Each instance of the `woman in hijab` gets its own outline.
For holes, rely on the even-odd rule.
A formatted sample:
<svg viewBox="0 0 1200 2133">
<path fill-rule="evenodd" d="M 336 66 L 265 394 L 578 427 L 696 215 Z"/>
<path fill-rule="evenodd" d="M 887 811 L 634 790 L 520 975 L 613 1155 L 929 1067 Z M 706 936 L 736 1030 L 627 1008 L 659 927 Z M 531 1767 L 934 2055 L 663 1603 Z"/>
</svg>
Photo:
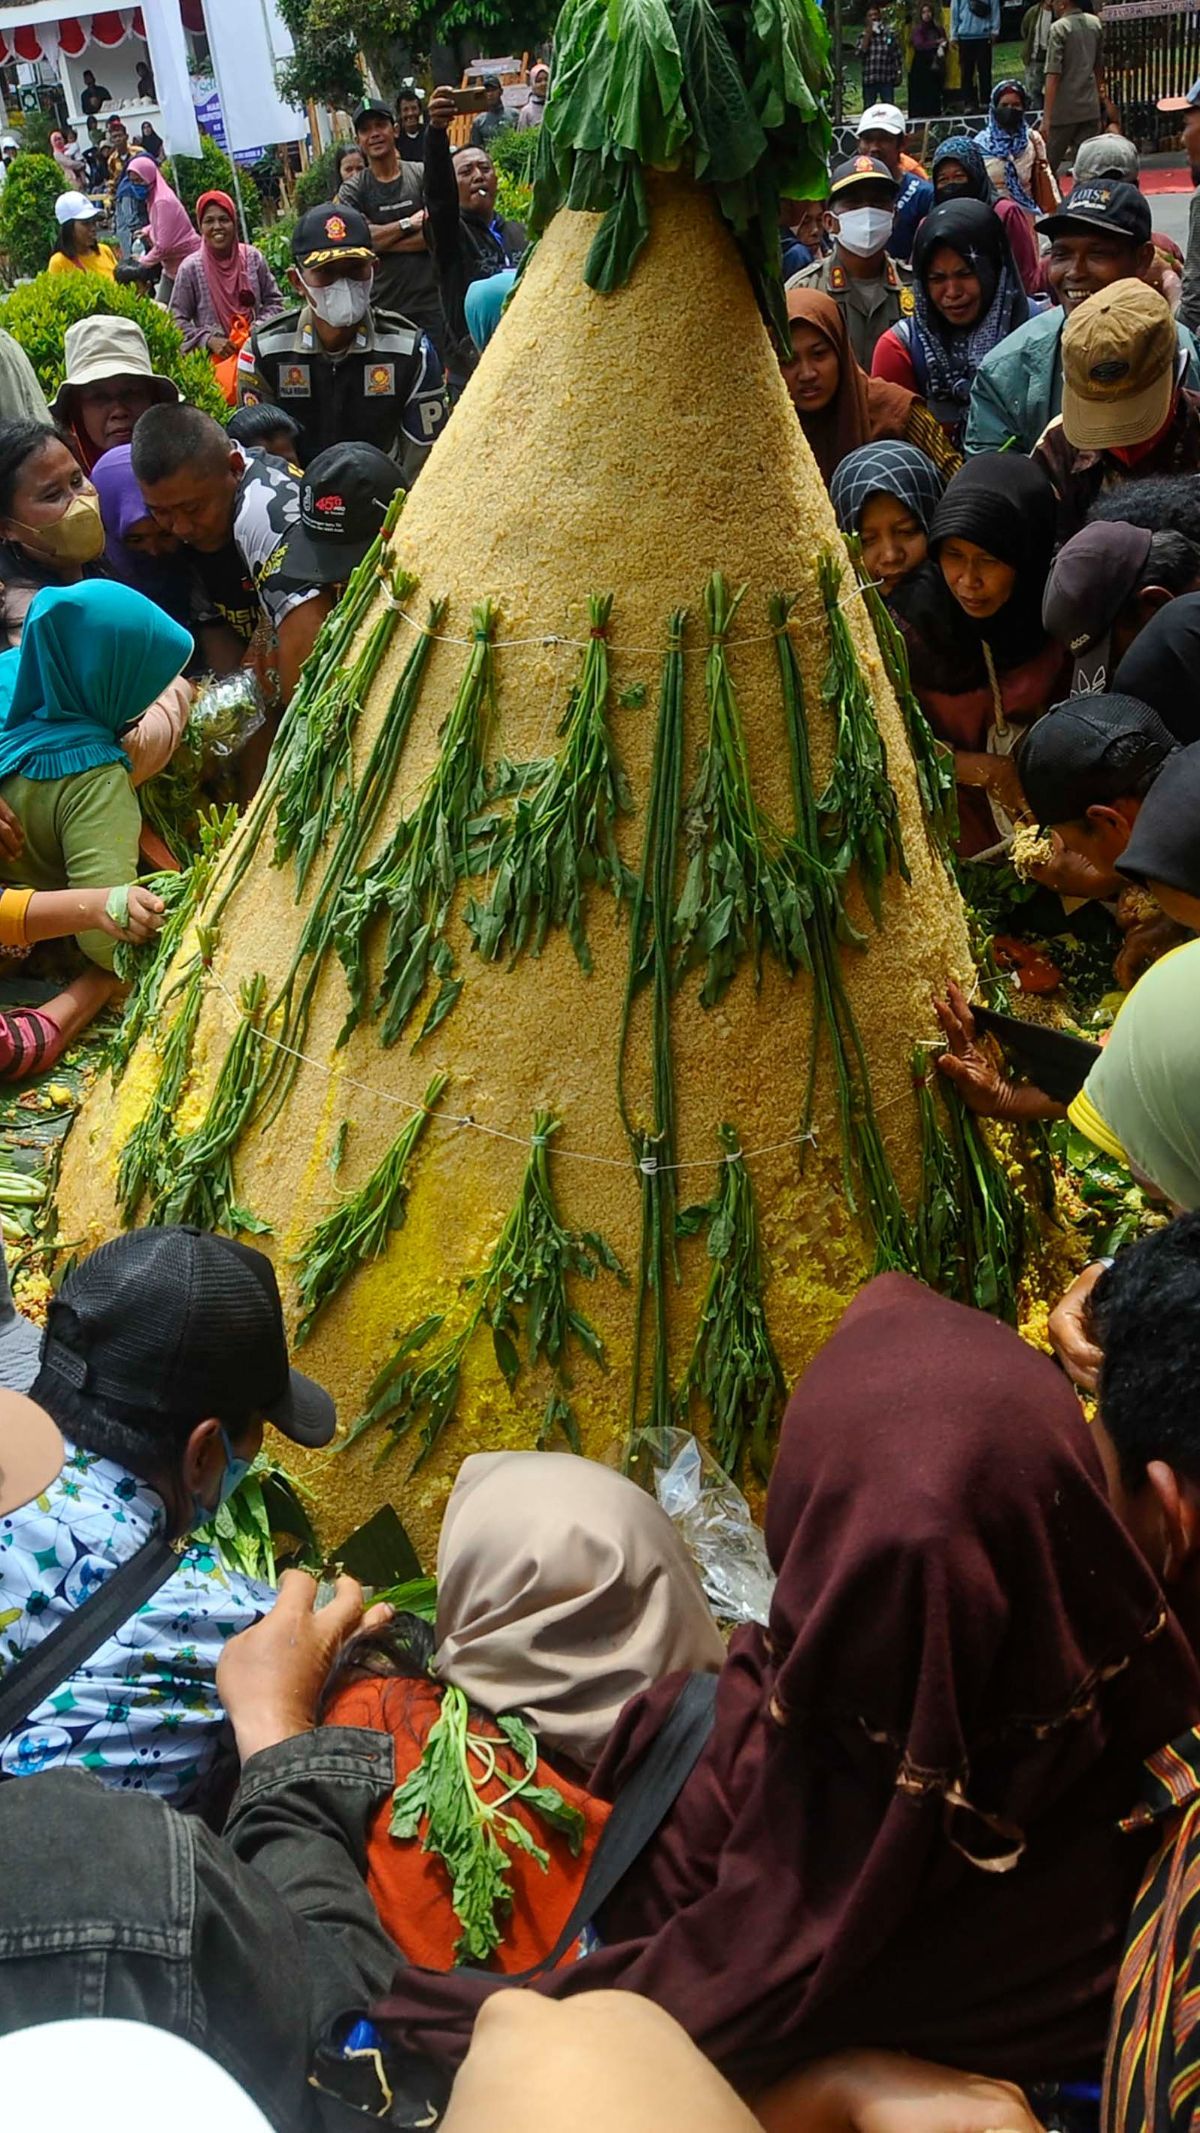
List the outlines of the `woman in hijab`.
<svg viewBox="0 0 1200 2133">
<path fill-rule="evenodd" d="M 923 0 L 917 19 L 912 25 L 909 36 L 910 54 L 908 77 L 907 110 L 910 119 L 941 116 L 945 83 L 945 63 L 948 38 L 940 11 L 931 0 Z"/>
<path fill-rule="evenodd" d="M 907 643 L 913 687 L 937 737 L 954 749 L 959 790 L 960 854 L 970 858 L 997 851 L 1011 833 L 1011 820 L 1025 806 L 1011 752 L 1025 727 L 1065 694 L 1072 661 L 1044 630 L 1041 606 L 1055 540 L 1055 494 L 1042 469 L 1018 454 L 975 454 L 951 481 L 933 517 L 929 538 L 930 560 L 895 587 L 891 607 Z"/>
<path fill-rule="evenodd" d="M 255 323 L 277 315 L 283 310 L 283 298 L 263 254 L 254 246 L 238 241 L 235 205 L 226 193 L 214 190 L 202 194 L 195 205 L 201 244 L 178 268 L 169 307 L 182 332 L 184 351 L 205 346 L 216 366 L 227 363 L 243 345 Z M 227 395 L 232 406 L 237 392 L 231 391 Z"/>
<path fill-rule="evenodd" d="M 974 137 L 987 162 L 988 173 L 998 192 L 1014 200 L 1031 219 L 1054 211 L 1062 202 L 1050 165 L 1045 141 L 1040 132 L 1028 125 L 1029 98 L 1021 83 L 1011 78 L 998 83 L 992 94 L 987 125 Z"/>
<path fill-rule="evenodd" d="M 959 199 L 974 199 L 993 209 L 1002 225 L 1026 295 L 1035 296 L 1041 292 L 1042 272 L 1037 235 L 1028 215 L 1008 195 L 997 195 L 980 148 L 971 137 L 956 134 L 943 143 L 932 158 L 931 173 L 936 205 Z"/>
<path fill-rule="evenodd" d="M 149 247 L 138 262 L 140 269 L 161 269 L 157 292 L 160 302 L 169 302 L 175 278 L 185 260 L 199 250 L 201 241 L 185 208 L 150 157 L 138 154 L 129 161 L 124 178 L 135 188 L 148 216 Z"/>
<path fill-rule="evenodd" d="M 1149 703 L 1183 747 L 1200 739 L 1200 593 L 1187 593 L 1164 603 L 1140 632 L 1122 658 L 1113 681 L 1112 689 Z"/>
<path fill-rule="evenodd" d="M 986 355 L 1028 316 L 1028 304 L 1003 228 L 993 210 L 979 200 L 961 199 L 937 204 L 919 226 L 913 248 L 915 312 L 883 333 L 874 351 L 872 374 L 920 395 L 956 449 L 963 439 L 976 371 Z"/>
<path fill-rule="evenodd" d="M 131 469 L 131 445 L 125 444 L 101 455 L 91 472 L 106 535 L 104 557 L 112 577 L 151 600 L 180 625 L 186 627 L 193 604 L 194 586 L 190 567 L 181 555 L 180 543 L 155 522 Z"/>
<path fill-rule="evenodd" d="M 945 484 L 930 460 L 911 445 L 887 441 L 861 447 L 840 462 L 831 485 L 831 499 L 841 532 L 860 541 L 864 565 L 887 601 L 897 585 L 926 560 L 929 528 Z"/>
<path fill-rule="evenodd" d="M 865 2044 L 973 2066 L 983 2075 L 1023 2082 L 1093 2078 L 1100 2064 L 1125 1925 L 1148 1846 L 1117 1828 L 1138 1797 L 1142 1759 L 1200 1713 L 1198 1665 L 1151 1572 L 1109 1506 L 1100 1462 L 1072 1391 L 1053 1365 L 1000 1323 L 893 1273 L 866 1286 L 792 1396 L 767 1497 L 766 1542 L 777 1581 L 768 1627 L 738 1630 L 720 1679 L 712 1737 L 663 1825 L 602 1915 L 602 1947 L 536 1986 L 554 1998 L 617 1985 L 664 2006 L 739 2089 L 757 2094 L 807 2061 Z M 401 1972 L 378 2018 L 397 2041 L 457 2061 L 491 1981 Z M 592 1783 L 614 1797 L 661 1724 L 680 1684 L 663 1681 L 628 1707 Z"/>
<path fill-rule="evenodd" d="M 688 1556 L 671 1521 L 652 1498 L 623 1476 L 582 1458 L 534 1453 L 474 1455 L 463 1463 L 447 1506 L 438 1546 L 436 1632 L 410 1619 L 351 1647 L 325 1697 L 323 1721 L 390 1732 L 395 1743 L 395 1782 L 403 1787 L 437 1751 L 432 1730 L 448 1713 L 446 1690 L 462 1692 L 484 1806 L 494 1806 L 520 1777 L 525 1763 L 495 1719 L 517 1713 L 538 1755 L 536 1783 L 555 1792 L 576 1818 L 575 1842 L 516 1795 L 507 1802 L 530 1840 L 549 1856 L 545 1873 L 516 1839 L 509 1868 L 514 1900 L 493 1955 L 495 1968 L 512 1975 L 535 1964 L 553 1947 L 580 1894 L 608 1809 L 586 1791 L 586 1781 L 628 1699 L 672 1671 L 719 1671 L 725 1652 Z M 410 1961 L 447 1971 L 459 1959 L 484 1960 L 480 1947 L 455 1957 L 459 1930 L 447 1868 L 411 1835 L 393 1835 L 391 1783 L 367 1839 L 368 1882 L 383 1924 Z"/>
<path fill-rule="evenodd" d="M 842 309 L 831 297 L 813 287 L 796 287 L 786 293 L 792 341 L 792 358 L 780 366 L 803 431 L 826 485 L 846 455 L 866 443 L 888 438 L 905 441 L 925 452 L 946 475 L 954 471 L 960 459 L 914 392 L 865 375 L 852 353 Z"/>
<path fill-rule="evenodd" d="M 48 138 L 52 155 L 62 171 L 70 188 L 77 188 L 83 184 L 85 175 L 82 155 L 75 146 L 68 144 L 62 131 L 53 131 Z"/>
<path fill-rule="evenodd" d="M 95 580 L 39 592 L 29 609 L 20 649 L 0 656 L 0 795 L 22 824 L 25 845 L 17 858 L 0 853 L 0 879 L 39 889 L 87 889 L 136 881 L 141 816 L 122 737 L 180 674 L 193 649 L 190 634 L 126 586 Z M 113 938 L 86 925 L 76 936 L 83 953 L 104 970 L 112 970 Z"/>
<path fill-rule="evenodd" d="M 1200 1053 L 1200 941 L 1189 941 L 1154 963 L 1138 981 L 1117 1018 L 1104 1049 L 1067 1113 L 1074 1125 L 1103 1152 L 1126 1165 L 1140 1181 L 1153 1187 L 1178 1213 L 1200 1208 L 1200 1092 L 1195 1065 Z"/>
</svg>

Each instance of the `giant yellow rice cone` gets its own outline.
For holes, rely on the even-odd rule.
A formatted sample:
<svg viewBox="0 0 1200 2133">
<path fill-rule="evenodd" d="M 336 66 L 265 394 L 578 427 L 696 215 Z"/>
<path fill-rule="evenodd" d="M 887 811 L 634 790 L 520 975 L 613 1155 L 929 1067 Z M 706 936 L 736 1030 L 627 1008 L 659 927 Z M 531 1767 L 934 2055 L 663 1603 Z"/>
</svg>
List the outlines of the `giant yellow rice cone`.
<svg viewBox="0 0 1200 2133">
<path fill-rule="evenodd" d="M 747 590 L 728 649 L 758 803 L 785 827 L 794 819 L 770 596 L 798 592 L 792 633 L 803 675 L 815 785 L 830 772 L 833 725 L 821 695 L 830 639 L 815 576 L 820 551 L 842 546 L 738 257 L 707 196 L 682 178 L 653 180 L 653 233 L 628 286 L 604 297 L 585 287 L 582 270 L 596 218 L 563 210 L 556 218 L 400 521 L 391 549 L 418 581 L 353 737 L 358 775 L 431 598 L 448 601 L 374 853 L 421 794 L 468 659 L 473 604 L 496 603 L 496 702 L 485 755 L 518 763 L 549 756 L 588 633 L 587 596 L 611 592 L 614 693 L 609 722 L 635 801 L 618 834 L 627 864 L 639 864 L 669 616 L 686 606 L 684 795 L 706 732 L 704 588 L 713 571 Z M 585 916 L 595 969 L 584 976 L 565 931 L 552 928 L 541 955 L 485 963 L 472 947 L 460 914 L 477 881 L 459 889 L 450 935 L 465 988 L 445 1020 L 414 1052 L 410 1048 L 434 986 L 393 1049 L 367 1018 L 339 1051 L 347 988 L 332 956 L 323 971 L 297 1077 L 278 1116 L 251 1124 L 236 1153 L 237 1199 L 262 1220 L 294 1325 L 298 1255 L 318 1219 L 371 1173 L 439 1067 L 450 1077 L 438 1109 L 473 1124 L 431 1123 L 412 1158 L 407 1218 L 380 1259 L 355 1271 L 323 1313 L 297 1359 L 331 1389 L 348 1424 L 402 1331 L 438 1312 L 455 1328 L 522 1186 L 536 1111 L 562 1121 L 548 1158 L 559 1212 L 569 1228 L 602 1234 L 633 1278 L 567 1285 L 605 1343 L 606 1369 L 572 1348 L 570 1401 L 588 1453 L 613 1461 L 626 1445 L 642 1233 L 642 1183 L 618 1109 L 618 1047 L 630 928 L 611 894 L 593 886 Z M 760 990 L 747 960 L 716 1007 L 700 1005 L 701 970 L 686 975 L 671 1004 L 681 1206 L 713 1197 L 724 1121 L 747 1154 L 760 1225 L 767 1319 L 786 1377 L 794 1379 L 872 1264 L 873 1236 L 847 1206 L 829 1044 L 820 1042 L 811 1146 L 800 1144 L 814 1031 L 812 982 L 765 957 Z M 866 1048 L 876 1115 L 909 1208 L 918 1188 L 918 1124 L 910 1071 L 913 1043 L 932 1035 L 931 994 L 949 972 L 967 975 L 969 952 L 960 901 L 927 838 L 902 720 L 848 568 L 844 610 L 887 749 L 912 885 L 888 873 L 882 931 L 873 930 L 855 885 L 849 900 L 869 944 L 841 950 L 842 973 Z M 369 1435 L 346 1455 L 304 1461 L 331 1540 L 390 1498 L 428 1550 L 453 1471 L 468 1451 L 534 1443 L 553 1381 L 545 1361 L 523 1366 L 509 1390 L 485 1326 L 466 1349 L 456 1413 L 412 1479 L 413 1436 L 377 1466 L 384 1437 Z M 298 907 L 291 866 L 273 867 L 271 803 L 263 798 L 236 834 L 254 855 L 223 916 L 176 1129 L 196 1128 L 237 1025 L 238 983 L 262 971 L 271 997 L 287 969 L 321 866 Z M 120 1151 L 156 1085 L 169 1010 L 114 1086 L 99 1085 L 66 1148 L 60 1196 L 61 1234 L 96 1242 L 120 1227 L 114 1184 Z M 667 1282 L 670 1385 L 683 1380 L 710 1266 L 702 1233 L 680 1245 L 680 1283 Z M 634 1006 L 624 1078 L 634 1125 L 653 1124 L 649 992 Z"/>
</svg>

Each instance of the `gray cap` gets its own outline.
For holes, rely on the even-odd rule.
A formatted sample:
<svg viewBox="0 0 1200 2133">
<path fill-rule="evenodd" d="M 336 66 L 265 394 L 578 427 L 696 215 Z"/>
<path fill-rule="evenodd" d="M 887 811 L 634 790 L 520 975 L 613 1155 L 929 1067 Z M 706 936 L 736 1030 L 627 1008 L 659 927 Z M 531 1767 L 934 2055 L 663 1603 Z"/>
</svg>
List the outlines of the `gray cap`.
<svg viewBox="0 0 1200 2133">
<path fill-rule="evenodd" d="M 1106 178 L 1137 185 L 1139 174 L 1139 157 L 1135 143 L 1124 136 L 1106 133 L 1089 138 L 1076 150 L 1073 167 L 1073 185 L 1094 184 Z"/>
<path fill-rule="evenodd" d="M 5 1251 L 0 1244 L 0 1389 L 27 1394 L 38 1373 L 42 1341 L 42 1329 L 17 1311 L 13 1301 Z"/>
</svg>

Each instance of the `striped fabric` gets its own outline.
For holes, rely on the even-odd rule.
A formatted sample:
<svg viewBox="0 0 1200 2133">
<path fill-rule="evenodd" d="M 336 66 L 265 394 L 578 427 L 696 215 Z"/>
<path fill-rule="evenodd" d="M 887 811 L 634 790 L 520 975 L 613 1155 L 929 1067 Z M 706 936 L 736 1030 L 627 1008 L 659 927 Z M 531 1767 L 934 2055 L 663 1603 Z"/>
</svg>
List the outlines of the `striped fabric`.
<svg viewBox="0 0 1200 2133">
<path fill-rule="evenodd" d="M 1143 1802 L 1126 1827 L 1165 1821 L 1163 1842 L 1146 1871 L 1133 1913 L 1116 1995 L 1106 2066 L 1102 2118 L 1104 2133 L 1192 2133 L 1200 2110 L 1200 1730 L 1196 1728 L 1149 1760 Z"/>
</svg>

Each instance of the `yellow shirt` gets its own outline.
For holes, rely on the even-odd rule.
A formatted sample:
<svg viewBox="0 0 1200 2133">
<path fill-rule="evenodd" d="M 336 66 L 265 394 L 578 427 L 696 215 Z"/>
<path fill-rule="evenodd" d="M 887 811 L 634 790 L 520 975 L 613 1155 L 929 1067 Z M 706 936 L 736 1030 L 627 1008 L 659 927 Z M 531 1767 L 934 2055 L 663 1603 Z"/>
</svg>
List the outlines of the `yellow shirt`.
<svg viewBox="0 0 1200 2133">
<path fill-rule="evenodd" d="M 62 273 L 76 270 L 94 273 L 105 279 L 114 280 L 118 257 L 108 245 L 101 243 L 94 254 L 86 255 L 86 263 L 77 260 L 60 251 L 54 252 L 49 259 L 47 271 L 54 273 Z"/>
</svg>

